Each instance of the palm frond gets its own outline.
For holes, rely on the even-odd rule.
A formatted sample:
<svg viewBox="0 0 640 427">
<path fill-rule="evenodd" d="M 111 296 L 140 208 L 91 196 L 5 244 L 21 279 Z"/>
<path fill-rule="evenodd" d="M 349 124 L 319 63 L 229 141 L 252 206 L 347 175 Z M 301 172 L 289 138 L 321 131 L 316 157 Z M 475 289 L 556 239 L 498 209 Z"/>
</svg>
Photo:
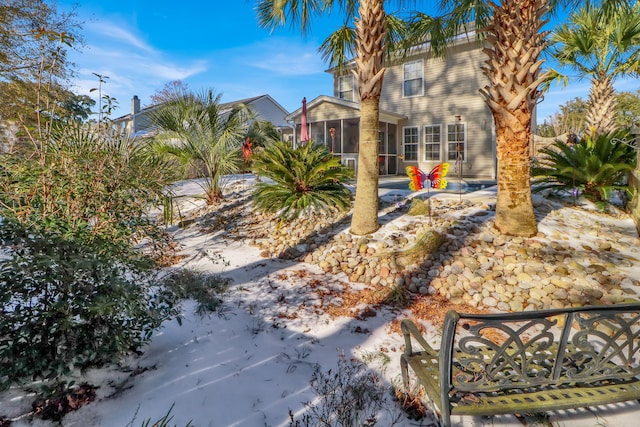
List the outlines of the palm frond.
<svg viewBox="0 0 640 427">
<path fill-rule="evenodd" d="M 355 53 L 355 47 L 356 35 L 354 27 L 345 24 L 329 35 L 322 43 L 319 49 L 322 59 L 327 63 L 330 68 L 337 68 L 341 71 L 348 62 L 352 61 Z"/>
<path fill-rule="evenodd" d="M 347 210 L 350 206 L 351 192 L 342 184 L 353 177 L 351 169 L 344 167 L 335 156 L 331 155 L 323 145 L 310 142 L 294 149 L 284 142 L 278 142 L 268 147 L 254 159 L 254 169 L 262 176 L 269 178 L 271 182 L 259 182 L 254 193 L 254 201 L 259 210 L 278 214 L 285 220 L 313 211 Z"/>
<path fill-rule="evenodd" d="M 536 187 L 536 191 L 551 189 L 557 191 L 570 193 L 577 190 L 583 195 L 597 203 L 607 203 L 613 191 L 627 189 L 623 183 L 625 175 L 634 168 L 634 153 L 629 147 L 616 141 L 625 137 L 623 131 L 608 135 L 591 136 L 573 145 L 559 141 L 544 149 L 540 150 L 540 156 L 532 169 L 532 173 Z"/>
<path fill-rule="evenodd" d="M 196 170 L 205 170 L 204 189 L 207 194 L 207 199 L 210 204 L 222 196 L 223 177 L 238 172 L 240 165 L 240 147 L 246 132 L 247 121 L 255 117 L 246 105 L 237 105 L 227 111 L 223 109 L 220 102 L 221 96 L 210 89 L 196 93 L 191 92 L 179 94 L 150 113 L 151 122 L 160 130 L 153 146 L 158 153 L 167 156 L 171 156 L 184 165 Z"/>
<path fill-rule="evenodd" d="M 288 24 L 292 27 L 299 26 L 303 34 L 307 34 L 310 30 L 311 21 L 314 16 L 319 16 L 323 14 L 330 13 L 336 2 L 325 0 L 321 1 L 317 0 L 259 0 L 255 8 L 259 25 L 271 31 Z M 349 13 L 353 13 L 356 2 L 349 0 L 341 0 L 337 2 L 343 9 Z"/>
</svg>

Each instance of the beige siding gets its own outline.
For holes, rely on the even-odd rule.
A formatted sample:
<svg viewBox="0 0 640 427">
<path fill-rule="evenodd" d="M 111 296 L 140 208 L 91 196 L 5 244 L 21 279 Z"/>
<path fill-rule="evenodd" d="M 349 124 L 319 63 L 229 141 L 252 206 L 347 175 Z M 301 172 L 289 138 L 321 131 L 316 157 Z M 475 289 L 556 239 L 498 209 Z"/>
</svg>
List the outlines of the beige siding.
<svg viewBox="0 0 640 427">
<path fill-rule="evenodd" d="M 401 122 L 398 134 L 401 150 L 402 146 L 403 126 L 419 126 L 419 137 L 418 166 L 427 171 L 438 162 L 425 162 L 422 146 L 424 125 L 440 125 L 443 139 L 442 161 L 446 161 L 446 137 L 448 124 L 464 123 L 466 127 L 467 159 L 463 165 L 463 177 L 494 179 L 495 161 L 493 119 L 479 91 L 487 82 L 480 68 L 485 58 L 480 48 L 474 44 L 463 44 L 452 49 L 445 58 L 433 58 L 427 53 L 408 58 L 406 62 L 422 58 L 424 62 L 424 95 L 412 97 L 403 97 L 403 64 L 389 66 L 386 71 L 380 109 L 408 116 L 408 120 Z M 401 165 L 401 171 L 407 165 L 417 163 L 407 162 Z M 453 174 L 453 163 L 449 172 Z"/>
<path fill-rule="evenodd" d="M 329 120 L 353 118 L 357 118 L 360 114 L 359 110 L 326 102 L 323 102 L 312 109 L 308 109 L 308 122 L 316 122 Z M 299 119 L 295 120 L 299 122 Z"/>
</svg>

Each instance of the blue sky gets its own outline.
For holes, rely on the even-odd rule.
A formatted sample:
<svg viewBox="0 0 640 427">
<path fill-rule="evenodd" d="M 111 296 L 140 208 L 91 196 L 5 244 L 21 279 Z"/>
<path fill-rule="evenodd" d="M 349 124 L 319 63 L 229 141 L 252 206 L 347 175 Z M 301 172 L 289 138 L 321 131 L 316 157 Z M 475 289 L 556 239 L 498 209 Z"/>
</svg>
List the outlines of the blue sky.
<svg viewBox="0 0 640 427">
<path fill-rule="evenodd" d="M 314 20 L 310 34 L 303 38 L 298 28 L 283 27 L 272 32 L 258 27 L 254 7 L 255 1 L 240 0 L 200 2 L 193 0 L 157 0 L 153 2 L 138 0 L 83 0 L 75 9 L 79 19 L 83 24 L 82 34 L 86 45 L 80 52 L 72 52 L 70 58 L 77 65 L 78 75 L 74 81 L 76 93 L 96 95 L 88 91 L 99 84 L 93 73 L 109 76 L 102 92 L 117 99 L 119 106 L 113 117 L 129 113 L 131 96 L 138 95 L 143 105 L 148 105 L 152 94 L 170 81 L 181 80 L 192 90 L 211 88 L 221 95 L 224 102 L 265 94 L 269 94 L 287 110 L 292 111 L 300 107 L 302 98 L 313 99 L 318 95 L 332 95 L 332 77 L 324 71 L 327 67 L 317 50 L 321 43 L 342 21 L 337 15 Z M 586 100 L 588 95 L 589 81 L 574 81 L 566 88 L 554 85 L 538 108 L 539 121 L 557 111 L 560 104 L 579 96 Z M 617 83 L 616 89 L 636 91 L 640 86 L 638 78 Z M 59 0 L 58 5 L 61 11 L 71 11 L 76 0 Z"/>
</svg>

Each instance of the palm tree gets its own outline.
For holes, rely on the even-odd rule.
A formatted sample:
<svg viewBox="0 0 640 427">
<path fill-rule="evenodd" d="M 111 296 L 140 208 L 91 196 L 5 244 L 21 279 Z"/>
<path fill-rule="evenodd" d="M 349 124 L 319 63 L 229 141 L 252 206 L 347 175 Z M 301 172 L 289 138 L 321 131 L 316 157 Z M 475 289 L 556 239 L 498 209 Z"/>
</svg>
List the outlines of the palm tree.
<svg viewBox="0 0 640 427">
<path fill-rule="evenodd" d="M 151 122 L 160 130 L 156 149 L 160 152 L 178 159 L 184 166 L 201 170 L 205 173 L 203 188 L 205 190 L 207 203 L 214 204 L 222 198 L 222 192 L 224 176 L 238 172 L 241 160 L 240 148 L 245 136 L 251 113 L 248 108 L 242 104 L 236 106 L 229 112 L 223 111 L 220 106 L 220 95 L 216 95 L 212 90 L 206 90 L 200 93 L 182 91 L 173 95 L 169 100 L 150 113 Z"/>
<path fill-rule="evenodd" d="M 538 85 L 546 78 L 541 75 L 539 56 L 544 47 L 543 16 L 548 12 L 550 0 L 506 0 L 499 3 L 450 0 L 442 0 L 441 5 L 447 17 L 447 21 L 418 13 L 412 27 L 416 44 L 428 38 L 437 54 L 465 24 L 474 21 L 486 36 L 489 45 L 485 50 L 488 56 L 487 65 L 484 70 L 491 83 L 481 91 L 494 116 L 497 132 L 498 178 L 499 187 L 496 211 L 496 226 L 502 233 L 529 236 L 538 232 L 531 199 L 529 142 L 531 138 L 531 116 L 539 95 Z M 261 0 L 257 11 L 262 25 L 272 27 L 286 23 L 288 19 L 300 20 L 304 32 L 311 13 L 328 11 L 334 3 L 344 6 L 348 16 L 358 4 L 360 17 L 356 22 L 356 76 L 360 90 L 361 106 L 361 129 L 356 198 L 351 230 L 355 234 L 365 234 L 377 230 L 378 182 L 377 157 L 377 133 L 380 93 L 384 71 L 386 23 L 383 1 L 362 1 L 316 2 L 309 0 L 285 1 Z M 449 26 L 443 26 L 441 22 L 448 22 Z"/>
<path fill-rule="evenodd" d="M 474 23 L 478 35 L 485 43 L 484 51 L 487 57 L 483 71 L 490 82 L 480 91 L 493 116 L 496 130 L 497 173 L 498 187 L 495 226 L 503 234 L 525 236 L 531 236 L 537 233 L 537 226 L 531 198 L 530 165 L 530 142 L 532 138 L 532 114 L 545 86 L 541 85 L 550 79 L 551 73 L 540 71 L 544 61 L 539 57 L 547 44 L 548 31 L 543 31 L 543 27 L 548 21 L 548 17 L 562 6 L 571 6 L 580 2 L 573 0 L 505 0 L 498 2 L 479 2 L 475 0 L 442 0 L 441 7 L 443 15 L 437 19 L 419 16 L 412 26 L 423 39 L 428 38 L 434 52 L 442 54 L 455 35 L 468 30 L 469 23 Z M 623 0 L 602 0 L 602 6 L 608 11 L 629 2 Z"/>
<path fill-rule="evenodd" d="M 339 8 L 345 13 L 346 20 L 355 19 L 355 42 L 356 46 L 355 73 L 361 104 L 359 150 L 356 196 L 351 226 L 351 232 L 358 235 L 364 235 L 375 231 L 379 228 L 378 217 L 378 180 L 379 176 L 378 157 L 379 103 L 385 69 L 383 65 L 385 55 L 384 46 L 387 30 L 384 0 L 327 0 L 320 2 L 313 0 L 258 0 L 257 5 L 258 18 L 261 26 L 272 29 L 286 24 L 299 23 L 303 33 L 309 29 L 311 16 L 331 13 L 332 9 Z"/>
<path fill-rule="evenodd" d="M 552 52 L 559 62 L 577 71 L 579 78 L 591 78 L 591 83 L 586 118 L 589 130 L 596 134 L 606 134 L 616 129 L 615 117 L 617 100 L 613 82 L 620 77 L 640 74 L 640 2 L 630 7 L 620 7 L 614 10 L 607 10 L 588 3 L 571 16 L 568 23 L 563 24 L 553 33 L 552 40 L 555 45 Z"/>
<path fill-rule="evenodd" d="M 532 139 L 531 118 L 540 94 L 538 87 L 546 77 L 541 75 L 539 56 L 545 45 L 542 27 L 545 23 L 543 16 L 548 10 L 548 0 L 506 0 L 500 4 L 490 3 L 492 17 L 484 31 L 489 45 L 485 50 L 488 57 L 484 71 L 490 82 L 481 92 L 493 115 L 496 129 L 497 180 L 498 184 L 495 225 L 502 234 L 530 236 L 537 234 L 537 226 L 531 196 L 530 169 L 530 143 Z"/>
<path fill-rule="evenodd" d="M 418 12 L 411 27 L 414 33 L 409 44 L 428 41 L 434 53 L 443 53 L 447 44 L 472 21 L 485 40 L 487 60 L 483 70 L 489 82 L 481 92 L 494 118 L 496 130 L 498 191 L 495 226 L 502 234 L 532 236 L 538 232 L 531 197 L 530 166 L 531 117 L 542 92 L 541 84 L 550 78 L 547 73 L 542 73 L 540 54 L 546 46 L 547 32 L 542 30 L 550 14 L 561 6 L 577 4 L 578 0 L 505 0 L 498 2 L 479 2 L 475 0 L 441 0 L 442 17 L 434 17 Z M 374 166 L 377 147 L 371 147 L 374 127 L 373 114 L 377 125 L 380 89 L 382 84 L 384 53 L 383 43 L 386 29 L 383 1 L 329 1 L 318 2 L 311 0 L 259 0 L 258 12 L 262 25 L 272 28 L 290 21 L 300 20 L 304 32 L 312 14 L 328 11 L 335 4 L 342 6 L 349 17 L 359 3 L 360 19 L 356 21 L 356 77 L 360 86 L 361 108 L 361 130 L 357 192 L 351 231 L 355 234 L 367 233 L 377 229 L 377 186 L 378 172 Z M 603 9 L 610 11 L 628 3 L 628 0 L 602 0 Z"/>
<path fill-rule="evenodd" d="M 545 46 L 545 33 L 542 28 L 552 0 L 505 0 L 498 2 L 478 2 L 474 0 L 442 0 L 441 5 L 442 16 L 435 18 L 418 13 L 410 28 L 414 40 L 429 40 L 433 53 L 443 55 L 459 33 L 472 34 L 474 29 L 485 44 L 486 64 L 482 69 L 489 82 L 480 92 L 494 117 L 496 132 L 497 175 L 498 187 L 495 226 L 503 234 L 525 236 L 531 236 L 538 233 L 531 196 L 530 171 L 530 142 L 532 138 L 531 121 L 535 106 L 541 93 L 538 86 L 547 78 L 541 71 L 542 62 L 539 58 Z"/>
</svg>

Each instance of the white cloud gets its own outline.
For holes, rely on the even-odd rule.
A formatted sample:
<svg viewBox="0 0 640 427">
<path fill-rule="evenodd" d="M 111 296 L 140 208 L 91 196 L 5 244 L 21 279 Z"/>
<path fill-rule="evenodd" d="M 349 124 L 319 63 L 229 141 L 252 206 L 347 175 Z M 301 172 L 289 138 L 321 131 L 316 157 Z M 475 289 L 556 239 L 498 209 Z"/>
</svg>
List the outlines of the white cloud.
<svg viewBox="0 0 640 427">
<path fill-rule="evenodd" d="M 225 101 L 268 93 L 287 108 L 297 108 L 303 95 L 310 99 L 322 93 L 331 93 L 331 78 L 324 71 L 326 67 L 317 50 L 320 44 L 317 40 L 271 36 L 239 46 L 221 41 L 203 45 L 194 40 L 195 46 L 187 46 L 177 51 L 170 51 L 151 43 L 135 25 L 116 15 L 111 18 L 106 17 L 85 26 L 86 49 L 72 59 L 81 69 L 75 83 L 78 93 L 86 94 L 97 100 L 97 92 L 88 92 L 92 88 L 97 87 L 97 80 L 93 73 L 109 76 L 102 88 L 104 93 L 117 99 L 120 104 L 116 116 L 128 113 L 129 109 L 128 103 L 133 95 L 138 95 L 144 104 L 149 101 L 149 96 L 169 81 L 181 80 L 193 89 L 212 88 L 223 94 Z M 196 46 L 197 54 L 189 54 Z"/>
<path fill-rule="evenodd" d="M 185 79 L 207 71 L 207 62 L 199 58 L 180 61 L 153 47 L 134 35 L 134 31 L 110 22 L 104 22 L 94 23 L 86 27 L 88 44 L 82 52 L 78 53 L 71 59 L 79 66 L 78 77 L 73 83 L 75 90 L 79 93 L 88 95 L 98 101 L 98 91 L 90 92 L 90 89 L 98 87 L 98 81 L 93 72 L 108 77 L 102 87 L 102 93 L 117 99 L 120 105 L 116 115 L 128 113 L 128 101 L 134 95 L 139 95 L 143 100 L 169 81 Z"/>
<path fill-rule="evenodd" d="M 288 53 L 278 53 L 266 58 L 258 59 L 248 63 L 253 67 L 271 72 L 272 73 L 285 76 L 292 75 L 302 75 L 315 74 L 323 71 L 323 66 L 321 61 L 319 61 L 316 55 L 308 53 L 303 53 L 293 56 Z"/>
<path fill-rule="evenodd" d="M 103 36 L 107 39 L 112 39 L 121 41 L 129 45 L 149 53 L 156 53 L 155 49 L 149 45 L 143 40 L 121 26 L 117 24 L 105 21 L 90 23 L 86 28 L 87 31 Z"/>
<path fill-rule="evenodd" d="M 149 76 L 159 77 L 169 81 L 178 80 L 182 80 L 201 73 L 207 70 L 206 62 L 201 59 L 186 67 L 183 67 L 168 63 L 149 62 L 141 63 L 140 66 L 140 70 L 146 70 Z"/>
</svg>

